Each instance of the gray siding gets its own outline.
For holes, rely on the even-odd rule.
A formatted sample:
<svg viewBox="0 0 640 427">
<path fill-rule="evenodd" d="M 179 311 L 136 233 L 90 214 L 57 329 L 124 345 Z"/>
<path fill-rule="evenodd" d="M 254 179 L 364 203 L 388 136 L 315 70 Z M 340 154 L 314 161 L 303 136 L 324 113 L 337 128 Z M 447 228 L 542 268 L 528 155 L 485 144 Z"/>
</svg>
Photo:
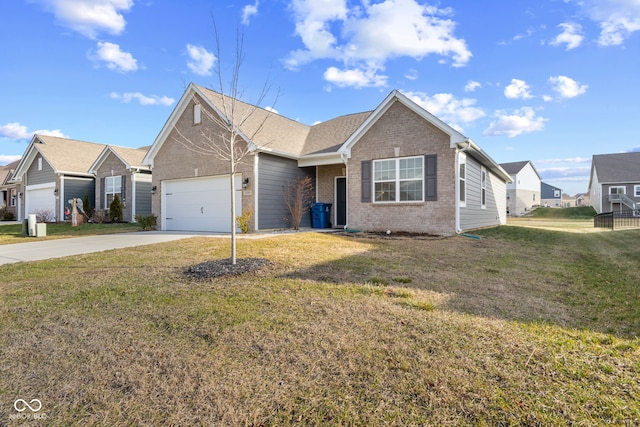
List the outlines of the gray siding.
<svg viewBox="0 0 640 427">
<path fill-rule="evenodd" d="M 39 154 L 37 154 L 26 173 L 27 179 L 25 184 L 30 186 L 31 185 L 43 184 L 57 181 L 55 173 L 53 169 L 43 157 Z M 42 170 L 38 170 L 38 158 L 42 158 Z"/>
<path fill-rule="evenodd" d="M 65 176 L 64 179 L 64 188 L 61 202 L 66 206 L 71 207 L 67 201 L 73 198 L 80 198 L 82 201 L 86 192 L 89 196 L 89 200 L 93 201 L 95 198 L 95 186 L 94 179 L 90 178 L 77 178 Z M 83 208 L 87 208 L 83 206 Z"/>
<path fill-rule="evenodd" d="M 291 226 L 291 222 L 284 219 L 291 216 L 284 202 L 283 195 L 283 190 L 290 180 L 297 177 L 311 176 L 314 179 L 315 168 L 299 168 L 295 160 L 287 159 L 261 153 L 258 160 L 258 229 L 287 228 Z M 301 223 L 301 227 L 310 227 L 310 215 L 306 214 L 303 218 Z"/>
<path fill-rule="evenodd" d="M 151 192 L 152 186 L 152 182 L 139 182 L 135 182 L 136 189 L 136 193 L 135 204 L 136 210 L 135 215 L 149 216 L 152 212 L 152 204 L 151 206 L 152 196 Z"/>
<path fill-rule="evenodd" d="M 500 225 L 500 210 L 505 210 L 506 184 L 500 185 L 495 185 L 501 181 L 486 168 L 486 208 L 483 209 L 481 205 L 481 165 L 472 156 L 467 156 L 466 207 L 460 208 L 460 229 L 465 230 Z"/>
</svg>

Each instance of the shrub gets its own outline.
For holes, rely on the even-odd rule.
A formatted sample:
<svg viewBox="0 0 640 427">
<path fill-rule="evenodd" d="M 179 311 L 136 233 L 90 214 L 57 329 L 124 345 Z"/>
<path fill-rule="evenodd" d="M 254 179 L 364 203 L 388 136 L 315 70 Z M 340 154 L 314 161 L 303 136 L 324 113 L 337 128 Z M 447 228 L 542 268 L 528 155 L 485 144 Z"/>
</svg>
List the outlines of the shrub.
<svg viewBox="0 0 640 427">
<path fill-rule="evenodd" d="M 157 222 L 157 218 L 155 215 L 151 214 L 147 216 L 137 215 L 135 217 L 135 221 L 140 225 L 142 229 L 146 231 L 149 230 L 155 230 L 156 228 Z"/>
<path fill-rule="evenodd" d="M 122 207 L 119 196 L 115 194 L 112 202 L 111 202 L 109 211 L 110 217 L 112 222 L 121 222 L 123 218 Z"/>
<path fill-rule="evenodd" d="M 300 177 L 290 180 L 284 188 L 283 186 L 283 198 L 291 216 L 292 225 L 294 230 L 298 230 L 303 216 L 308 212 L 315 198 L 315 192 L 312 178 L 307 176 L 308 177 Z"/>
<path fill-rule="evenodd" d="M 88 192 L 85 192 L 82 200 L 83 206 L 83 210 L 88 219 L 91 217 L 92 207 L 89 196 Z"/>
<path fill-rule="evenodd" d="M 4 208 L 3 208 L 1 209 L 0 210 L 0 218 L 5 221 L 14 221 L 15 219 L 15 214 L 14 216 L 13 212 L 9 211 Z"/>
<path fill-rule="evenodd" d="M 92 221 L 97 224 L 102 224 L 107 221 L 108 216 L 108 212 L 104 210 L 100 209 L 95 209 L 92 215 Z"/>
<path fill-rule="evenodd" d="M 248 209 L 240 216 L 236 217 L 236 221 L 238 226 L 243 234 L 247 234 L 249 231 L 250 225 L 250 221 L 252 214 L 252 210 Z"/>
<path fill-rule="evenodd" d="M 50 210 L 42 209 L 44 210 L 39 210 L 35 212 L 36 217 L 36 221 L 40 223 L 47 222 L 53 222 L 55 221 L 55 217 L 54 213 Z"/>
</svg>

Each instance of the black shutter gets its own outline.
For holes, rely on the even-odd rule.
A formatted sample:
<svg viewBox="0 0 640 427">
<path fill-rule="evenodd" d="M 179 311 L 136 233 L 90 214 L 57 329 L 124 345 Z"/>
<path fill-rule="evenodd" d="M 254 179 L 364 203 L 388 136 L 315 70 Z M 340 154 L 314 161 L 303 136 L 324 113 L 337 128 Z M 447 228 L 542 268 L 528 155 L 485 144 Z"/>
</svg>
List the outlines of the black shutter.
<svg viewBox="0 0 640 427">
<path fill-rule="evenodd" d="M 106 209 L 104 205 L 105 201 L 105 179 L 104 177 L 100 179 L 100 180 L 99 202 L 97 208 L 100 209 Z"/>
<path fill-rule="evenodd" d="M 372 200 L 371 193 L 372 189 L 371 176 L 371 160 L 361 161 L 361 202 L 366 203 L 370 203 Z"/>
<path fill-rule="evenodd" d="M 425 201 L 437 201 L 437 155 L 425 155 Z"/>
<path fill-rule="evenodd" d="M 123 203 L 126 202 L 126 175 L 122 175 L 121 178 L 121 198 Z"/>
</svg>

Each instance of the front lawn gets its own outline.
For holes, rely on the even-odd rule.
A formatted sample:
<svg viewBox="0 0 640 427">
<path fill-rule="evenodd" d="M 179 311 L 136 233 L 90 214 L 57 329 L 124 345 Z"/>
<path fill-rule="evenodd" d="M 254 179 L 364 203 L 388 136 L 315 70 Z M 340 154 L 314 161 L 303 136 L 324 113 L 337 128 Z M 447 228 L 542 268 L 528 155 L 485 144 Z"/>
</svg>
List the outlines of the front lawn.
<svg viewBox="0 0 640 427">
<path fill-rule="evenodd" d="M 70 223 L 47 223 L 47 237 L 36 237 L 23 236 L 23 224 L 0 225 L 0 245 L 5 244 L 28 242 L 38 240 L 46 240 L 93 235 L 110 234 L 122 232 L 141 231 L 140 225 L 129 223 L 101 224 L 86 223 L 76 227 L 72 227 Z"/>
<path fill-rule="evenodd" d="M 188 280 L 182 273 L 187 266 L 228 256 L 228 239 L 201 238 L 48 261 L 0 266 L 0 425 L 22 425 L 13 405 L 17 399 L 40 399 L 47 425 L 256 425 L 637 425 L 640 421 L 640 268 L 640 231 L 581 234 L 507 226 L 480 232 L 482 239 L 341 235 L 304 233 L 238 242 L 239 257 L 267 258 L 273 263 L 258 273 L 200 281 Z"/>
</svg>

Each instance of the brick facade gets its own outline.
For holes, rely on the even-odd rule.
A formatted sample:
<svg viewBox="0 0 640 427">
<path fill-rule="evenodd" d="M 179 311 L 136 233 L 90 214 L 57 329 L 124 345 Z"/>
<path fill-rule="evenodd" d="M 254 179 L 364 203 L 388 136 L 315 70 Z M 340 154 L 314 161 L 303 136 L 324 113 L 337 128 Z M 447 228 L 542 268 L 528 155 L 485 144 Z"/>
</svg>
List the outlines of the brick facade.
<svg viewBox="0 0 640 427">
<path fill-rule="evenodd" d="M 206 102 L 199 100 L 203 110 L 207 109 L 208 115 L 203 111 L 201 124 L 194 124 L 193 119 L 194 101 L 191 100 L 171 130 L 167 139 L 154 157 L 152 184 L 156 190 L 152 197 L 152 210 L 158 219 L 162 218 L 161 205 L 161 198 L 163 181 L 175 179 L 226 175 L 230 173 L 230 162 L 222 159 L 213 154 L 204 154 L 188 147 L 183 141 L 202 141 L 206 138 L 216 138 L 213 131 L 218 127 L 208 118 L 209 114 L 214 114 Z M 253 209 L 253 183 L 255 183 L 254 174 L 254 155 L 248 155 L 238 166 L 238 173 L 241 173 L 243 178 L 250 178 L 250 184 L 242 199 L 242 210 Z M 251 230 L 255 229 L 252 223 Z M 238 217 L 242 212 L 237 212 Z"/>
<path fill-rule="evenodd" d="M 350 228 L 372 231 L 407 231 L 443 235 L 455 235 L 455 150 L 451 148 L 448 135 L 422 118 L 399 102 L 395 102 L 388 110 L 352 148 L 348 171 L 348 224 Z M 437 154 L 437 200 L 417 203 L 362 203 L 361 198 L 361 161 L 421 155 Z"/>
</svg>

